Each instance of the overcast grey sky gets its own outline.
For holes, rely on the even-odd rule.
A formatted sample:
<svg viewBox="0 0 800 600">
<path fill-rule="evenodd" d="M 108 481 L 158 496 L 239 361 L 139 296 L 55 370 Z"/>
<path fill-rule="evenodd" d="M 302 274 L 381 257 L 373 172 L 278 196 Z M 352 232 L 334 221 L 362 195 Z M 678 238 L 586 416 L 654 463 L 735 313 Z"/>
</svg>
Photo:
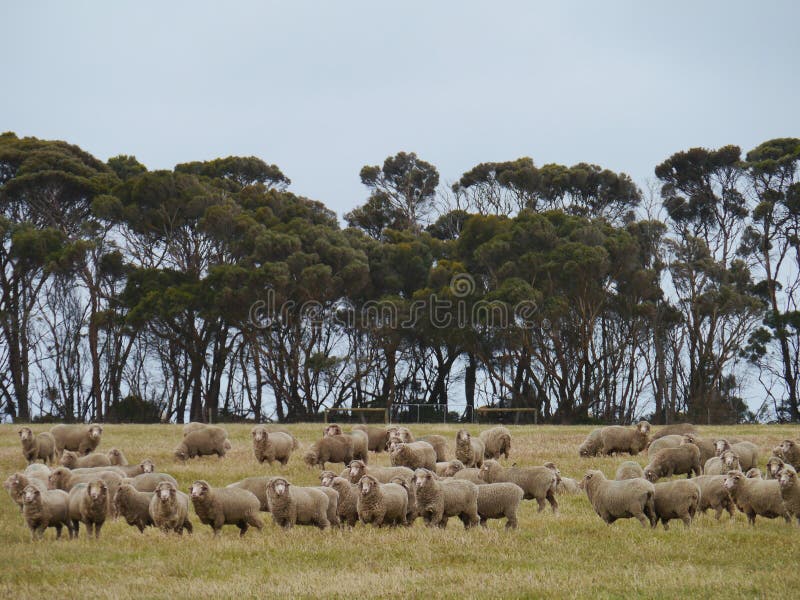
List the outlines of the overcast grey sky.
<svg viewBox="0 0 800 600">
<path fill-rule="evenodd" d="M 255 155 L 280 166 L 293 181 L 292 191 L 326 202 L 340 216 L 367 198 L 357 176 L 363 164 L 376 164 L 399 150 L 412 151 L 437 166 L 446 183 L 480 162 L 531 156 L 537 164 L 590 162 L 629 173 L 639 184 L 652 175 L 654 166 L 673 152 L 696 146 L 741 145 L 745 150 L 776 136 L 800 136 L 799 2 L 433 2 L 107 2 L 49 2 L 0 0 L 2 81 L 0 130 L 75 143 L 103 159 L 121 153 L 134 155 L 150 168 L 171 168 L 175 163 L 231 155 Z"/>
</svg>

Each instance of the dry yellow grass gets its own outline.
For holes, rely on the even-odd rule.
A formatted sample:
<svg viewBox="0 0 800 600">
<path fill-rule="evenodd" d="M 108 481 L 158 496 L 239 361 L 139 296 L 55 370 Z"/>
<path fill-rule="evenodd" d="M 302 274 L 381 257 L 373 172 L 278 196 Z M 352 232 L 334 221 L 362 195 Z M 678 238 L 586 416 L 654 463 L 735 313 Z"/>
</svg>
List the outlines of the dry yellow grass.
<svg viewBox="0 0 800 600">
<path fill-rule="evenodd" d="M 54 530 L 48 530 L 43 543 L 33 543 L 16 507 L 5 493 L 0 503 L 0 591 L 5 598 L 32 597 L 170 598 L 257 597 L 642 597 L 646 598 L 707 597 L 796 597 L 800 587 L 798 526 L 760 519 L 752 529 L 740 513 L 733 522 L 716 522 L 710 514 L 698 518 L 690 531 L 675 521 L 669 531 L 644 529 L 634 520 L 619 521 L 609 528 L 593 512 L 585 496 L 559 496 L 562 514 L 536 513 L 535 501 L 523 502 L 519 530 L 507 533 L 500 522 L 492 521 L 488 530 L 464 530 L 460 522 L 451 519 L 447 530 L 428 530 L 418 521 L 412 529 L 380 530 L 358 526 L 352 531 L 324 531 L 300 526 L 285 533 L 269 523 L 262 533 L 252 530 L 240 541 L 237 528 L 227 526 L 219 540 L 192 515 L 196 528 L 193 537 L 166 537 L 151 529 L 142 534 L 120 521 L 106 524 L 100 540 L 54 541 Z M 233 449 L 225 459 L 207 458 L 176 464 L 170 454 L 182 435 L 179 425 L 106 427 L 100 450 L 121 447 L 131 461 L 150 456 L 159 469 L 175 475 L 184 491 L 198 477 L 220 486 L 254 474 L 282 473 L 298 484 L 317 484 L 319 474 L 302 464 L 302 452 L 295 454 L 286 468 L 259 466 L 252 457 L 249 426 L 229 425 Z M 527 466 L 554 460 L 565 476 L 580 478 L 587 468 L 600 468 L 611 478 L 621 458 L 579 459 L 576 449 L 591 427 L 512 427 L 514 438 L 511 462 Z M 709 434 L 731 434 L 754 440 L 763 450 L 761 466 L 767 461 L 767 450 L 786 437 L 798 438 L 800 428 L 787 426 L 704 428 Z M 24 468 L 15 426 L 1 426 L 0 431 L 0 476 Z M 411 427 L 417 436 L 436 432 L 450 439 L 450 453 L 458 425 L 420 425 Z M 320 436 L 321 424 L 290 426 L 305 447 Z M 388 464 L 387 454 L 380 454 L 377 464 Z"/>
</svg>

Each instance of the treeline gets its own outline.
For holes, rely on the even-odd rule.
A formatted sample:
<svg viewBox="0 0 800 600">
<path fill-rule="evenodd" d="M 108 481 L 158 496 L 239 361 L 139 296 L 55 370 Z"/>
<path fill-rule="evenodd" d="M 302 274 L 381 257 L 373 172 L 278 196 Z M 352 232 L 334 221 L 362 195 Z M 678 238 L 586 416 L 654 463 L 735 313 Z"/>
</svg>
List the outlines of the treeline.
<svg viewBox="0 0 800 600">
<path fill-rule="evenodd" d="M 346 216 L 346 229 L 322 203 L 295 195 L 280 168 L 249 156 L 179 164 L 171 171 L 149 171 L 133 157 L 121 155 L 103 162 L 72 144 L 0 135 L 0 412 L 11 419 L 118 420 L 307 419 L 330 407 L 388 407 L 414 403 L 440 405 L 456 398 L 470 410 L 480 405 L 537 409 L 542 421 L 566 423 L 591 421 L 626 422 L 645 413 L 656 423 L 682 418 L 705 423 L 761 419 L 798 421 L 799 314 L 795 300 L 800 277 L 800 139 L 774 139 L 744 154 L 735 146 L 678 152 L 654 168 L 657 183 L 643 193 L 628 176 L 589 164 L 537 166 L 530 158 L 476 165 L 451 186 L 442 185 L 437 169 L 412 153 L 400 153 L 360 172 L 369 198 Z M 751 414 L 740 396 L 743 385 L 764 395 L 759 415 Z"/>
</svg>

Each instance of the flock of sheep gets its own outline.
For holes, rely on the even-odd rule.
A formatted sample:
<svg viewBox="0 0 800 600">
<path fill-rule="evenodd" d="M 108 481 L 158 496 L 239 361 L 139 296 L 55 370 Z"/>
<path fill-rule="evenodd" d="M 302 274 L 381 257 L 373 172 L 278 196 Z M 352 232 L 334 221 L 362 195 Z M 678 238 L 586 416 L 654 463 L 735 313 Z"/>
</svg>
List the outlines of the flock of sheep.
<svg viewBox="0 0 800 600">
<path fill-rule="evenodd" d="M 55 425 L 50 431 L 35 434 L 26 426 L 18 431 L 27 468 L 10 476 L 3 484 L 18 505 L 35 541 L 51 526 L 59 538 L 64 527 L 75 538 L 82 522 L 89 536 L 98 537 L 106 519 L 120 517 L 141 531 L 151 525 L 165 532 L 192 532 L 190 502 L 199 521 L 211 527 L 216 536 L 224 525 L 236 525 L 243 537 L 250 527 L 263 528 L 262 512 L 269 512 L 277 526 L 311 525 L 324 529 L 331 526 L 355 526 L 357 522 L 379 526 L 410 526 L 419 517 L 428 526 L 445 527 L 451 517 L 460 519 L 467 528 L 495 519 L 506 519 L 506 528 L 517 528 L 517 512 L 522 500 L 536 500 L 540 513 L 549 504 L 554 514 L 558 512 L 557 493 L 585 493 L 595 511 L 608 525 L 621 518 L 637 518 L 644 526 L 679 519 L 688 527 L 697 511 L 715 510 L 717 520 L 726 509 L 733 518 L 735 506 L 754 524 L 756 516 L 800 519 L 800 490 L 795 469 L 800 465 L 800 449 L 793 440 L 784 440 L 767 463 L 765 479 L 757 467 L 758 448 L 749 442 L 731 438 L 703 440 L 691 425 L 668 426 L 650 437 L 650 424 L 644 421 L 632 427 L 611 426 L 595 429 L 578 449 L 582 457 L 648 451 L 649 464 L 643 469 L 634 461 L 621 462 L 614 480 L 607 480 L 601 471 L 589 470 L 580 482 L 563 476 L 552 461 L 540 466 L 503 466 L 498 459 L 511 457 L 512 433 L 503 426 L 491 427 L 475 438 L 462 428 L 455 437 L 455 459 L 447 460 L 447 439 L 437 434 L 416 439 L 407 427 L 357 425 L 347 434 L 336 424 L 326 426 L 323 435 L 302 456 L 308 466 L 321 468 L 320 486 L 298 486 L 281 476 L 254 476 L 216 489 L 201 479 L 191 484 L 189 496 L 178 489 L 177 481 L 167 473 L 157 472 L 151 459 L 130 465 L 120 449 L 96 452 L 104 430 L 98 425 Z M 190 422 L 174 454 L 176 461 L 214 454 L 222 458 L 231 447 L 225 428 Z M 300 444 L 288 430 L 275 426 L 258 426 L 252 430 L 253 454 L 259 463 L 286 465 Z M 389 452 L 391 467 L 369 466 L 370 453 Z M 344 465 L 340 473 L 325 469 L 328 463 Z M 683 474 L 688 478 L 656 483 L 659 479 Z"/>
</svg>

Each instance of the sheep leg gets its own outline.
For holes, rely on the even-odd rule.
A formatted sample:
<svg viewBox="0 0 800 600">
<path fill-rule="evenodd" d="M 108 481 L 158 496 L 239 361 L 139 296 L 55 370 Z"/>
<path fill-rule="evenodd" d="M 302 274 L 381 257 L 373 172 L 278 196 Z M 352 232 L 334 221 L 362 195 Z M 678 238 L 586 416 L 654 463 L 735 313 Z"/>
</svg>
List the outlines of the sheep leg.
<svg viewBox="0 0 800 600">
<path fill-rule="evenodd" d="M 538 504 L 538 508 L 537 512 L 542 512 L 545 508 L 546 504 L 545 503 L 545 499 L 543 498 L 536 498 L 536 500 Z"/>
<path fill-rule="evenodd" d="M 76 520 L 72 520 L 72 527 L 74 531 L 74 534 L 75 538 L 79 538 L 80 522 Z"/>
<path fill-rule="evenodd" d="M 691 525 L 692 519 L 690 516 L 687 516 L 682 519 L 685 527 L 686 528 L 688 529 Z"/>
<path fill-rule="evenodd" d="M 187 519 L 185 519 L 182 525 L 182 529 L 186 530 L 188 534 L 192 534 L 193 532 L 193 526 L 191 522 Z"/>
<path fill-rule="evenodd" d="M 664 530 L 669 530 L 668 519 L 662 517 L 662 519 L 661 519 Z"/>
<path fill-rule="evenodd" d="M 748 521 L 751 526 L 755 526 L 756 514 L 754 511 L 751 511 L 747 513 L 747 515 Z"/>
<path fill-rule="evenodd" d="M 57 524 L 55 525 L 56 533 L 56 539 L 60 539 L 61 538 L 62 530 L 62 526 L 61 524 Z"/>
<path fill-rule="evenodd" d="M 438 524 L 438 528 L 445 529 L 447 526 L 447 522 L 448 524 L 449 517 L 444 516 L 439 520 Z"/>
<path fill-rule="evenodd" d="M 240 530 L 240 538 L 245 536 L 245 535 L 248 530 L 249 526 L 247 522 L 242 521 L 242 522 L 237 523 L 237 526 Z"/>
<path fill-rule="evenodd" d="M 518 525 L 518 522 L 515 514 L 511 515 L 507 515 L 507 519 L 505 527 L 507 529 L 517 529 Z"/>
<path fill-rule="evenodd" d="M 558 509 L 559 507 L 553 489 L 549 489 L 547 493 L 546 497 L 549 502 L 551 507 L 554 514 L 558 514 Z"/>
<path fill-rule="evenodd" d="M 642 525 L 642 526 L 646 527 L 649 525 L 654 526 L 648 519 L 644 514 L 645 513 L 641 512 L 640 513 L 636 515 L 636 517 Z"/>
<path fill-rule="evenodd" d="M 487 520 L 485 517 L 481 517 L 480 520 L 480 526 L 486 528 L 487 526 Z M 508 521 L 506 526 L 508 527 Z"/>
</svg>

